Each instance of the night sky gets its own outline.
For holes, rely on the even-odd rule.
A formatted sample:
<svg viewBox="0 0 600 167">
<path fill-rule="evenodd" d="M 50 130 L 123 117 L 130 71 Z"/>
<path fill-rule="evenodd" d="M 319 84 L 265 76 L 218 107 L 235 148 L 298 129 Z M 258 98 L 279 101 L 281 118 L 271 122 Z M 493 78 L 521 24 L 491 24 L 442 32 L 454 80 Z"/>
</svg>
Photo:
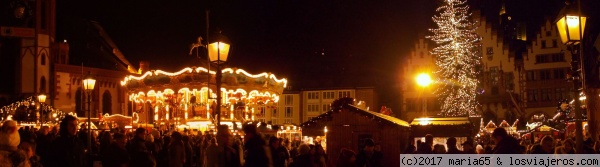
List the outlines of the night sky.
<svg viewBox="0 0 600 167">
<path fill-rule="evenodd" d="M 246 0 L 237 1 L 225 0 L 215 2 L 203 0 L 117 0 L 83 1 L 58 0 L 57 7 L 58 24 L 68 25 L 70 19 L 86 19 L 98 21 L 124 54 L 135 67 L 141 59 L 150 61 L 151 69 L 162 69 L 172 71 L 200 64 L 195 56 L 189 56 L 189 47 L 199 35 L 205 37 L 206 29 L 205 10 L 210 9 L 210 29 L 215 32 L 218 27 L 232 42 L 232 48 L 227 66 L 245 69 L 251 73 L 272 72 L 278 77 L 288 78 L 295 89 L 313 87 L 362 86 L 372 86 L 383 92 L 380 100 L 383 104 L 399 102 L 399 78 L 403 57 L 409 53 L 419 35 L 430 35 L 427 29 L 435 27 L 431 20 L 439 0 L 386 0 L 382 1 L 362 0 L 353 1 L 341 0 Z M 535 12 L 532 4 L 516 5 L 515 10 L 523 10 L 530 7 L 528 13 Z M 493 0 L 479 0 L 478 5 L 489 7 Z M 530 0 L 530 2 L 563 2 L 558 0 Z M 61 40 L 61 29 L 59 25 L 57 31 L 57 40 Z M 335 82 L 341 79 L 345 82 Z"/>
</svg>

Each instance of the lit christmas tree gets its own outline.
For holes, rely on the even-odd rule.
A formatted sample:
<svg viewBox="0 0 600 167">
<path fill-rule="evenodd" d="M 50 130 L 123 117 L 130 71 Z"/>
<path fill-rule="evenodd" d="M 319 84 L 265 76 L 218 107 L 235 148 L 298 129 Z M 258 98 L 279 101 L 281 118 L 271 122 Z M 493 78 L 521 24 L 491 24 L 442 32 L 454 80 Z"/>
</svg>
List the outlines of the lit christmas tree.
<svg viewBox="0 0 600 167">
<path fill-rule="evenodd" d="M 438 94 L 442 104 L 440 116 L 474 116 L 478 115 L 476 111 L 479 104 L 476 99 L 478 81 L 477 76 L 478 72 L 476 66 L 480 64 L 480 59 L 478 43 L 480 39 L 475 32 L 476 28 L 476 23 L 470 20 L 471 14 L 468 12 L 469 8 L 465 0 L 444 0 L 444 4 L 436 9 L 440 14 L 433 17 L 433 21 L 437 24 L 438 28 L 429 30 L 435 35 L 428 37 L 439 45 L 430 52 L 436 57 L 438 83 L 441 83 L 436 93 Z"/>
</svg>

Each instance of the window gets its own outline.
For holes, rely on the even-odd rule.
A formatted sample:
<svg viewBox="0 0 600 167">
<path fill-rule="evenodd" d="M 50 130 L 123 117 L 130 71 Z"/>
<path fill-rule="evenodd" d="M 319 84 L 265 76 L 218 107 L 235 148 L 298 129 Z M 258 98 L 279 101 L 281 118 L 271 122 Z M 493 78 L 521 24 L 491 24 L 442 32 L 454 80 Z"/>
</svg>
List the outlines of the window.
<svg viewBox="0 0 600 167">
<path fill-rule="evenodd" d="M 490 80 L 493 87 L 494 86 L 498 85 L 499 77 L 498 75 L 499 71 L 498 67 L 490 67 L 490 73 L 489 71 L 490 76 Z"/>
<path fill-rule="evenodd" d="M 553 53 L 551 54 L 542 54 L 536 55 L 536 63 L 544 63 L 561 62 L 565 62 L 565 60 L 564 53 Z"/>
<path fill-rule="evenodd" d="M 293 117 L 293 112 L 292 107 L 286 107 L 285 110 L 285 117 L 289 117 L 287 118 L 292 117 Z"/>
<path fill-rule="evenodd" d="M 546 41 L 545 40 L 541 40 L 541 47 L 542 49 L 548 47 L 546 45 Z"/>
<path fill-rule="evenodd" d="M 552 47 L 554 48 L 558 47 L 557 42 L 556 38 L 555 40 L 554 38 L 552 41 Z"/>
<path fill-rule="evenodd" d="M 532 81 L 535 80 L 535 72 L 533 71 L 527 71 L 527 72 L 526 76 L 528 81 Z"/>
<path fill-rule="evenodd" d="M 284 119 L 284 124 L 292 124 L 292 119 Z"/>
<path fill-rule="evenodd" d="M 109 113 L 107 114 L 112 114 L 112 106 L 111 104 L 112 100 L 110 92 L 107 90 L 105 90 L 102 97 L 102 114 Z"/>
<path fill-rule="evenodd" d="M 541 101 L 550 101 L 552 100 L 551 95 L 551 89 L 542 89 L 541 92 Z"/>
<path fill-rule="evenodd" d="M 554 54 L 549 55 L 552 57 L 552 62 L 564 62 L 565 60 L 564 54 L 558 53 Z"/>
<path fill-rule="evenodd" d="M 263 106 L 258 108 L 258 113 L 255 115 L 258 117 L 265 117 L 265 107 Z"/>
<path fill-rule="evenodd" d="M 551 31 L 546 31 L 546 36 L 548 36 L 546 37 L 551 36 Z"/>
<path fill-rule="evenodd" d="M 278 117 L 277 113 L 277 109 L 275 107 L 272 111 L 272 115 L 270 116 L 274 117 Z"/>
<path fill-rule="evenodd" d="M 555 69 L 554 72 L 554 79 L 566 79 L 565 72 L 563 69 Z"/>
<path fill-rule="evenodd" d="M 319 110 L 319 105 L 317 104 L 309 104 L 308 107 L 308 112 L 318 112 Z"/>
<path fill-rule="evenodd" d="M 285 95 L 285 105 L 288 106 L 292 106 L 293 104 L 293 95 Z"/>
<path fill-rule="evenodd" d="M 321 111 L 325 112 L 329 111 L 329 104 L 325 104 L 324 106 L 323 104 L 323 110 Z"/>
<path fill-rule="evenodd" d="M 565 88 L 556 88 L 554 94 L 555 92 L 555 100 L 562 100 L 567 98 Z"/>
<path fill-rule="evenodd" d="M 319 92 L 308 92 L 308 99 L 319 99 Z"/>
<path fill-rule="evenodd" d="M 540 75 L 540 80 L 547 80 L 552 79 L 552 77 L 550 71 L 551 70 L 541 70 L 539 71 Z"/>
<path fill-rule="evenodd" d="M 486 52 L 488 56 L 488 58 L 492 58 L 491 57 L 493 54 L 493 48 L 491 47 L 487 47 L 486 50 Z"/>
<path fill-rule="evenodd" d="M 42 54 L 41 57 L 41 65 L 46 65 L 46 54 Z"/>
<path fill-rule="evenodd" d="M 339 98 L 347 97 L 351 97 L 350 91 L 339 91 L 338 94 L 339 94 Z"/>
<path fill-rule="evenodd" d="M 531 102 L 537 102 L 538 100 L 537 90 L 529 90 L 527 91 L 528 101 Z"/>
<path fill-rule="evenodd" d="M 273 125 L 277 125 L 278 123 L 276 118 L 273 118 L 271 121 L 271 122 Z"/>
<path fill-rule="evenodd" d="M 328 91 L 330 92 L 323 92 L 323 99 L 335 99 L 334 92 Z"/>
<path fill-rule="evenodd" d="M 514 90 L 514 74 L 512 72 L 509 72 L 505 73 L 505 78 L 504 76 L 505 82 L 505 86 L 507 90 Z"/>
</svg>

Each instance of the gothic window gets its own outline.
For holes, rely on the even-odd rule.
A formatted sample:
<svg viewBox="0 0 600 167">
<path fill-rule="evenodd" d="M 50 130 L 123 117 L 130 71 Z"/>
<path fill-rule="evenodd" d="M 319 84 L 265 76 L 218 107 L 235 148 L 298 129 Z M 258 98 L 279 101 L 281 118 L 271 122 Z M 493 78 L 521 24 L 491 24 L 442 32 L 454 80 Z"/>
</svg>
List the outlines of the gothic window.
<svg viewBox="0 0 600 167">
<path fill-rule="evenodd" d="M 507 73 L 505 73 L 505 85 L 507 90 L 514 90 L 514 77 L 513 73 L 509 72 Z"/>
<path fill-rule="evenodd" d="M 555 40 L 554 38 L 552 41 L 552 47 L 554 48 L 558 47 L 557 42 L 556 38 Z"/>
<path fill-rule="evenodd" d="M 493 52 L 494 54 L 493 49 L 492 47 L 487 47 L 486 50 L 487 55 L 488 59 L 494 58 L 493 57 Z"/>
<path fill-rule="evenodd" d="M 112 109 L 111 100 L 112 100 L 110 92 L 107 90 L 105 90 L 102 97 L 102 114 L 107 113 L 112 114 Z"/>
</svg>

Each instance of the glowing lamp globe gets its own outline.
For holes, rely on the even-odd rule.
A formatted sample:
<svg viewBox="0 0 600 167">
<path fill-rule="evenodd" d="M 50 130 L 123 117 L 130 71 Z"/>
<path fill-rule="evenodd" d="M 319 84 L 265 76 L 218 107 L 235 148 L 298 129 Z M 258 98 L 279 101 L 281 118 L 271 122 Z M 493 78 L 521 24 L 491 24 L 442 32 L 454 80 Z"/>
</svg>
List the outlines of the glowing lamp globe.
<svg viewBox="0 0 600 167">
<path fill-rule="evenodd" d="M 416 80 L 417 84 L 423 87 L 425 87 L 429 86 L 432 82 L 432 80 L 428 73 L 421 73 L 423 74 L 419 74 L 416 78 Z"/>
<path fill-rule="evenodd" d="M 212 35 L 210 40 L 211 40 L 208 46 L 209 57 L 210 61 L 219 64 L 226 62 L 228 57 L 230 47 L 230 43 L 227 37 L 221 34 L 222 33 L 218 33 L 214 35 Z"/>
<path fill-rule="evenodd" d="M 582 37 L 584 33 L 587 17 L 580 14 L 577 9 L 573 9 L 575 5 L 569 5 L 562 9 L 557 17 L 557 20 L 555 21 L 557 28 L 559 32 L 562 43 L 567 45 L 572 44 L 578 44 Z"/>
</svg>

